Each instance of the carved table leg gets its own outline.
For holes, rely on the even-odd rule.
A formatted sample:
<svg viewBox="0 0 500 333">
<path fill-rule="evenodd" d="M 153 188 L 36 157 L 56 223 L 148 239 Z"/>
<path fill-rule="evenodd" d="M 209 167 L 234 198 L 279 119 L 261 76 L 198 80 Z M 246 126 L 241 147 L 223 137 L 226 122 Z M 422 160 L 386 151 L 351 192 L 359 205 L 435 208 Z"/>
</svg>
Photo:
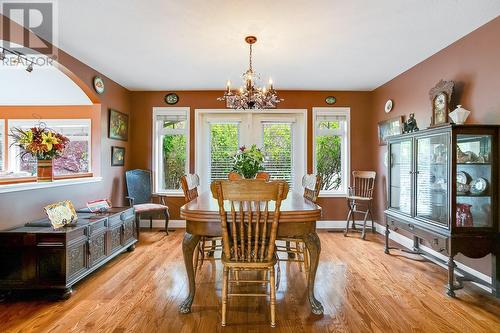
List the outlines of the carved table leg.
<svg viewBox="0 0 500 333">
<path fill-rule="evenodd" d="M 308 277 L 308 296 L 311 307 L 313 313 L 319 315 L 323 314 L 324 309 L 321 303 L 316 299 L 314 294 L 315 278 L 318 265 L 319 261 L 319 257 L 321 250 L 321 246 L 319 238 L 316 232 L 307 234 L 303 239 L 306 246 L 310 256 L 309 267 L 310 267 Z"/>
<path fill-rule="evenodd" d="M 389 229 L 389 225 L 386 221 L 385 241 L 384 250 L 384 252 L 387 254 L 389 254 L 389 236 L 390 232 Z"/>
<path fill-rule="evenodd" d="M 196 247 L 200 239 L 200 235 L 194 235 L 187 233 L 185 233 L 182 245 L 184 261 L 188 278 L 189 284 L 189 293 L 187 297 L 181 304 L 179 307 L 179 311 L 184 314 L 191 312 L 191 307 L 195 294 L 195 278 L 193 264 L 193 254 Z"/>
<path fill-rule="evenodd" d="M 447 291 L 447 295 L 451 297 L 455 297 L 456 296 L 454 290 L 455 289 L 454 282 L 454 270 L 456 266 L 455 262 L 454 261 L 454 256 L 450 256 L 448 262 L 448 280 Z"/>
</svg>

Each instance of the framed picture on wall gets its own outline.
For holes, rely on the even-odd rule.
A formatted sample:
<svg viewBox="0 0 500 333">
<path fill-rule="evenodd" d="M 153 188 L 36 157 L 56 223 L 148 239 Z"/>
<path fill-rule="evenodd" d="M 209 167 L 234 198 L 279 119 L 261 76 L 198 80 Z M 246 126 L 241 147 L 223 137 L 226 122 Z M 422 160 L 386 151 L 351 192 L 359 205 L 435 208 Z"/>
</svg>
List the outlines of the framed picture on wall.
<svg viewBox="0 0 500 333">
<path fill-rule="evenodd" d="M 403 116 L 398 116 L 378 123 L 378 127 L 379 145 L 387 145 L 387 138 L 390 136 L 401 134 L 403 133 Z"/>
<path fill-rule="evenodd" d="M 124 166 L 125 160 L 125 148 L 123 147 L 112 146 L 111 149 L 111 166 Z"/>
<path fill-rule="evenodd" d="M 109 109 L 109 138 L 114 139 L 126 141 L 128 140 L 128 115 L 112 109 Z"/>
</svg>

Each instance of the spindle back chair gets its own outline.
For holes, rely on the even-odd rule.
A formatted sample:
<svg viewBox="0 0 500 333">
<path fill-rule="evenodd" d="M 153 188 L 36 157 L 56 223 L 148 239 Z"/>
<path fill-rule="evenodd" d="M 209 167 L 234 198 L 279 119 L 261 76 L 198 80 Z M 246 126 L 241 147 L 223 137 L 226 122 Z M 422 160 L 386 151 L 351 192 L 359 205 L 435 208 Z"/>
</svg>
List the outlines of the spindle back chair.
<svg viewBox="0 0 500 333">
<path fill-rule="evenodd" d="M 352 185 L 349 189 L 349 194 L 347 198 L 347 203 L 349 210 L 344 235 L 347 236 L 350 221 L 352 218 L 351 228 L 356 231 L 355 213 L 360 213 L 364 214 L 361 238 L 364 240 L 366 235 L 366 224 L 368 215 L 370 215 L 372 232 L 375 232 L 373 216 L 371 211 L 376 175 L 376 171 L 352 171 Z"/>
<path fill-rule="evenodd" d="M 226 326 L 227 296 L 262 296 L 267 294 L 229 294 L 228 286 L 230 282 L 269 283 L 270 289 L 271 326 L 275 327 L 275 308 L 276 296 L 274 268 L 277 261 L 275 251 L 275 243 L 280 216 L 281 203 L 286 198 L 288 191 L 288 184 L 282 181 L 266 182 L 255 180 L 241 180 L 237 181 L 218 181 L 211 184 L 212 196 L 217 199 L 220 214 L 223 243 L 223 249 L 222 262 L 224 267 L 222 299 L 222 326 Z M 246 280 L 229 281 L 229 270 L 244 270 L 265 271 L 269 272 L 269 279 L 259 280 Z"/>
</svg>

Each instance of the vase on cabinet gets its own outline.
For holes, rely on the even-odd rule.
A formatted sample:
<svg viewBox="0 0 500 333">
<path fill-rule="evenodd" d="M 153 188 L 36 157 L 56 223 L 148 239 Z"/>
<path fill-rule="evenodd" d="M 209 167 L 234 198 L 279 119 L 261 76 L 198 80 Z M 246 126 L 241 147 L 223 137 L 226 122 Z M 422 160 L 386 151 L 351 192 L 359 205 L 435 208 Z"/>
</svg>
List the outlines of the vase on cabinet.
<svg viewBox="0 0 500 333">
<path fill-rule="evenodd" d="M 53 159 L 38 159 L 37 164 L 37 182 L 52 182 L 53 180 Z"/>
</svg>

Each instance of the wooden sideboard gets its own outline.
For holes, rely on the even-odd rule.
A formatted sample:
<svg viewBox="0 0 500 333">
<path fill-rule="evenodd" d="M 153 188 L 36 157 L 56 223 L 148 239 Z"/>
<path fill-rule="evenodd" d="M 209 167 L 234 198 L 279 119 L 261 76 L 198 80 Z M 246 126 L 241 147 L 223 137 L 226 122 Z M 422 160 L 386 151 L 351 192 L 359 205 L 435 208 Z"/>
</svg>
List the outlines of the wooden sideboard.
<svg viewBox="0 0 500 333">
<path fill-rule="evenodd" d="M 28 223 L 24 226 L 12 228 L 0 232 L 0 289 L 3 293 L 24 290 L 54 290 L 61 298 L 69 298 L 72 292 L 72 286 L 121 253 L 134 250 L 135 244 L 138 240 L 134 208 L 112 208 L 105 213 L 97 214 L 79 212 L 76 225 L 53 230 L 47 219 Z"/>
</svg>

